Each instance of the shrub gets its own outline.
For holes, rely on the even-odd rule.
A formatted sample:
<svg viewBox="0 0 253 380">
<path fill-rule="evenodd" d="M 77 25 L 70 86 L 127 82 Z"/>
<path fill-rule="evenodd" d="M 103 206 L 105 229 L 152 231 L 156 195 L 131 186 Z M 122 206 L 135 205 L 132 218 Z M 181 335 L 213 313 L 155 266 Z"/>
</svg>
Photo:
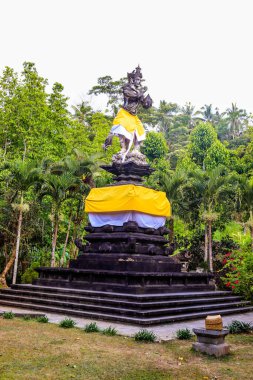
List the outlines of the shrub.
<svg viewBox="0 0 253 380">
<path fill-rule="evenodd" d="M 109 327 L 102 330 L 102 334 L 106 335 L 113 336 L 117 335 L 117 331 L 116 329 L 111 327 L 110 325 Z"/>
<path fill-rule="evenodd" d="M 49 321 L 48 317 L 46 316 L 39 316 L 41 317 L 37 317 L 36 320 L 41 323 L 48 323 Z"/>
<path fill-rule="evenodd" d="M 253 329 L 253 327 L 251 323 L 249 323 L 237 320 L 233 320 L 227 327 L 229 331 L 229 333 L 233 334 L 248 333 L 252 331 Z"/>
<path fill-rule="evenodd" d="M 188 340 L 192 338 L 193 336 L 192 332 L 187 328 L 183 329 L 180 329 L 176 331 L 176 335 L 177 339 L 182 340 Z"/>
<path fill-rule="evenodd" d="M 65 318 L 64 320 L 60 321 L 59 326 L 63 328 L 73 328 L 76 324 L 76 322 L 69 318 Z"/>
<path fill-rule="evenodd" d="M 35 271 L 35 267 L 36 269 L 39 265 L 39 263 L 37 262 L 33 262 L 30 267 L 27 268 L 21 277 L 21 281 L 23 284 L 32 283 L 33 281 L 33 280 L 37 279 L 39 275 L 37 271 Z"/>
<path fill-rule="evenodd" d="M 147 329 L 143 329 L 139 331 L 134 335 L 134 337 L 135 341 L 150 342 L 155 342 L 156 338 L 157 338 L 155 334 L 151 331 L 145 330 Z"/>
<path fill-rule="evenodd" d="M 96 323 L 97 322 L 93 322 L 89 324 L 87 324 L 85 325 L 84 330 L 86 333 L 99 332 L 100 330 Z"/>
<path fill-rule="evenodd" d="M 14 317 L 14 315 L 12 311 L 8 312 L 4 312 L 2 315 L 3 318 L 6 319 L 13 319 Z"/>
<path fill-rule="evenodd" d="M 227 271 L 226 276 L 221 279 L 224 281 L 226 287 L 234 292 L 242 295 L 246 298 L 252 300 L 253 294 L 253 252 L 248 248 L 232 252 L 229 256 L 225 257 L 224 266 Z"/>
</svg>

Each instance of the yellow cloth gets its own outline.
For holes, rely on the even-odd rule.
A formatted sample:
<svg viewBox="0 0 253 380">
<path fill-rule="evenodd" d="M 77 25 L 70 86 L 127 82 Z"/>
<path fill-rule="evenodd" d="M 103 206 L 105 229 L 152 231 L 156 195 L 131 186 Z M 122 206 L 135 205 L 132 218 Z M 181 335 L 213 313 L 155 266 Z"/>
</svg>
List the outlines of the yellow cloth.
<svg viewBox="0 0 253 380">
<path fill-rule="evenodd" d="M 170 204 L 164 192 L 158 191 L 140 186 L 130 184 L 128 185 L 115 186 L 100 188 L 93 188 L 89 194 L 85 201 L 85 212 L 99 213 L 108 212 L 131 211 L 136 211 L 153 215 L 168 217 L 171 215 L 171 209 Z"/>
<path fill-rule="evenodd" d="M 113 125 L 121 125 L 129 132 L 133 134 L 135 130 L 136 130 L 139 136 L 142 136 L 145 132 L 143 125 L 138 117 L 131 114 L 127 111 L 125 109 L 121 108 L 116 116 L 113 121 Z"/>
</svg>

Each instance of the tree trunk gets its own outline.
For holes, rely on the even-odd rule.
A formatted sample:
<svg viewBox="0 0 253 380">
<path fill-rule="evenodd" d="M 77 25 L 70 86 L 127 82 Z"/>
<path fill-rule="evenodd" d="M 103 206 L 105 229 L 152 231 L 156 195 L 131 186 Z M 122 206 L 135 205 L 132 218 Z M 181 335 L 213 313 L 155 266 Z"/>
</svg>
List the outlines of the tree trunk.
<svg viewBox="0 0 253 380">
<path fill-rule="evenodd" d="M 8 262 L 7 263 L 3 271 L 0 276 L 0 286 L 5 287 L 7 287 L 6 278 L 6 276 L 11 268 L 15 260 L 16 254 L 16 249 L 15 245 L 12 249 L 12 252 Z"/>
<path fill-rule="evenodd" d="M 21 199 L 21 207 L 19 213 L 18 223 L 17 232 L 16 249 L 15 261 L 14 266 L 13 275 L 13 279 L 12 283 L 15 284 L 16 284 L 17 272 L 18 265 L 19 251 L 21 235 L 22 221 L 23 217 L 23 213 L 22 209 L 23 199 Z"/>
<path fill-rule="evenodd" d="M 52 240 L 52 244 L 51 261 L 51 267 L 55 267 L 55 253 L 57 240 L 58 234 L 58 225 L 59 223 L 58 218 L 58 214 L 57 216 L 55 215 L 54 229 L 53 234 Z"/>
<path fill-rule="evenodd" d="M 77 236 L 77 226 L 75 222 L 73 222 L 73 232 L 71 240 L 70 251 L 70 258 L 74 258 L 75 246 L 75 240 Z"/>
<path fill-rule="evenodd" d="M 67 231 L 64 245 L 62 255 L 60 262 L 60 266 L 63 266 L 66 252 L 66 250 L 68 242 L 69 236 L 71 225 L 72 217 L 72 213 L 70 213 L 68 225 L 68 227 Z"/>
<path fill-rule="evenodd" d="M 208 241 L 209 250 L 208 248 L 209 254 L 209 268 L 212 273 L 213 271 L 213 263 L 212 246 L 212 223 L 210 220 L 208 223 L 208 237 L 209 243 Z"/>
<path fill-rule="evenodd" d="M 204 262 L 208 262 L 208 228 L 206 224 L 205 227 L 205 239 L 204 254 Z"/>
</svg>

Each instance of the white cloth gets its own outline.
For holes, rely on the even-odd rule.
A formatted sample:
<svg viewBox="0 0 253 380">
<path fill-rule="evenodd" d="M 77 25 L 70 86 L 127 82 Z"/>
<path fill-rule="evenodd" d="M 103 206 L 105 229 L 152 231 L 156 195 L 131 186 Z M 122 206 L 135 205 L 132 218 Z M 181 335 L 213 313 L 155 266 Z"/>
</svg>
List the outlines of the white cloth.
<svg viewBox="0 0 253 380">
<path fill-rule="evenodd" d="M 146 133 L 140 136 L 139 135 L 136 129 L 133 134 L 127 131 L 122 125 L 118 124 L 119 125 L 113 125 L 110 131 L 112 134 L 117 135 L 122 135 L 127 139 L 131 141 L 133 140 L 135 133 L 138 142 L 141 141 L 145 140 L 146 136 Z"/>
<path fill-rule="evenodd" d="M 149 214 L 139 212 L 135 211 L 125 211 L 121 212 L 101 213 L 88 213 L 89 221 L 93 227 L 100 227 L 108 224 L 116 226 L 123 226 L 124 222 L 133 221 L 137 223 L 139 227 L 148 228 L 154 228 L 156 229 L 165 225 L 166 217 L 160 216 L 156 216 Z"/>
</svg>

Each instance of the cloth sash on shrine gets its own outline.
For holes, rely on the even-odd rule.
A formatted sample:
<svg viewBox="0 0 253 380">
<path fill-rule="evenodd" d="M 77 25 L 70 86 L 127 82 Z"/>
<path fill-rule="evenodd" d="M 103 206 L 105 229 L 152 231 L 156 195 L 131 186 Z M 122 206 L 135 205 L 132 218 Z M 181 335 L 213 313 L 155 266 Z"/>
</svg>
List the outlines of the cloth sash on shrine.
<svg viewBox="0 0 253 380">
<path fill-rule="evenodd" d="M 158 191 L 141 186 L 130 184 L 126 185 L 98 188 L 93 188 L 90 192 L 85 201 L 85 212 L 90 213 L 104 213 L 128 211 L 136 211 L 156 216 L 170 217 L 171 213 L 171 209 L 170 204 L 164 192 Z"/>
<path fill-rule="evenodd" d="M 165 225 L 166 217 L 162 216 L 156 216 L 148 214 L 135 211 L 124 211 L 122 212 L 98 213 L 88 213 L 90 224 L 94 227 L 100 227 L 106 225 L 123 226 L 124 223 L 131 221 L 133 221 L 137 223 L 139 227 L 148 228 L 152 228 L 156 229 L 161 227 Z"/>
<path fill-rule="evenodd" d="M 118 135 L 122 135 L 126 137 L 128 140 L 132 141 L 135 135 L 137 139 L 137 141 L 141 141 L 145 140 L 146 135 L 145 132 L 143 125 L 137 115 L 135 116 L 131 114 L 127 111 L 125 109 L 121 108 L 113 121 L 113 126 L 111 129 L 111 133 Z"/>
</svg>

